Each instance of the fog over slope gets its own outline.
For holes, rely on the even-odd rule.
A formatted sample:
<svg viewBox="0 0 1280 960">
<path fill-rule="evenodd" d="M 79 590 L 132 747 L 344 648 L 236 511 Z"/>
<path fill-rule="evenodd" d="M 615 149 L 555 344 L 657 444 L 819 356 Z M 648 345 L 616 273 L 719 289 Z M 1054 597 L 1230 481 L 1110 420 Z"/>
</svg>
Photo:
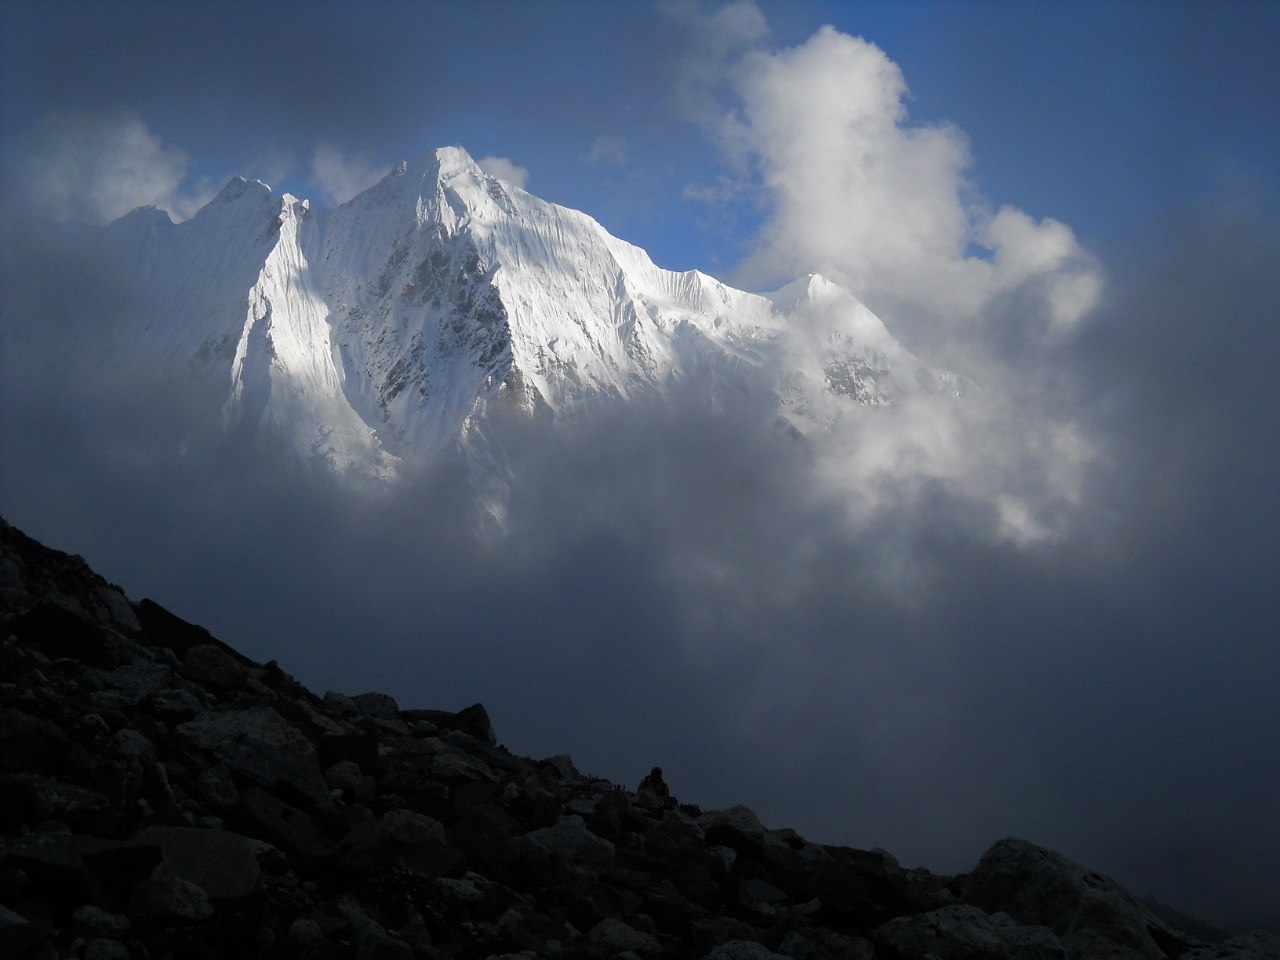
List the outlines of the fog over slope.
<svg viewBox="0 0 1280 960">
<path fill-rule="evenodd" d="M 210 3 L 189 23 L 184 8 L 55 12 L 30 45 L 27 29 L 49 5 L 10 5 L 4 105 L 30 124 L 0 146 L 0 513 L 47 545 L 80 553 L 134 596 L 151 596 L 260 660 L 277 658 L 313 689 L 388 690 L 405 706 L 485 703 L 511 749 L 537 756 L 570 751 L 580 767 L 632 784 L 656 762 L 681 798 L 708 806 L 746 802 L 771 826 L 792 825 L 813 840 L 881 847 L 938 871 L 966 869 L 997 836 L 1026 836 L 1221 926 L 1280 925 L 1279 619 L 1276 544 L 1280 542 L 1280 236 L 1270 108 L 1277 79 L 1263 4 L 1213 23 L 1195 7 L 1121 7 L 1123 33 L 1079 36 L 1034 6 L 964 8 L 978 22 L 954 49 L 984 117 L 1010 122 L 990 91 L 1010 86 L 998 48 L 1046 40 L 1027 55 L 1065 98 L 1049 106 L 1025 96 L 1006 144 L 1095 215 L 1091 237 L 1039 210 L 983 195 L 972 158 L 1002 152 L 946 123 L 913 123 L 904 75 L 878 46 L 777 6 L 797 43 L 776 42 L 755 3 L 667 5 L 667 36 L 649 32 L 634 50 L 601 41 L 587 64 L 557 60 L 548 86 L 548 32 L 606 15 L 579 5 L 461 19 L 464 38 L 415 80 L 423 24 L 316 13 L 297 43 L 281 44 L 293 8 L 242 13 Z M 84 230 L 49 219 L 108 220 L 143 202 L 189 217 L 234 172 L 266 177 L 310 155 L 317 200 L 344 200 L 386 171 L 390 141 L 449 142 L 459 113 L 491 139 L 472 147 L 533 191 L 606 162 L 604 223 L 681 215 L 725 220 L 740 261 L 721 279 L 755 290 L 813 271 L 847 284 L 923 362 L 967 375 L 981 387 L 961 404 L 910 403 L 860 412 L 820 447 L 684 400 L 612 406 L 563 430 L 517 419 L 499 427 L 515 483 L 504 537 L 475 537 L 474 493 L 461 466 L 445 458 L 370 499 L 293 468 L 270 446 L 225 433 L 183 383 L 150 382 L 105 362 L 113 319 L 132 315 L 138 293 L 86 253 Z M 290 133 L 291 161 L 261 153 L 252 169 L 222 169 L 221 138 L 249 157 L 267 130 Z M 452 67 L 483 41 L 542 58 L 498 57 L 493 79 Z M 636 101 L 674 98 L 690 126 L 662 127 Z M 641 31 L 653 12 L 638 6 L 601 34 L 606 39 Z M 587 69 L 629 89 L 580 98 Z M 365 72 L 333 71 L 352 46 Z M 226 113 L 192 112 L 193 95 Z M 590 145 L 591 164 L 561 162 Z"/>
<path fill-rule="evenodd" d="M 844 439 L 854 484 L 832 482 L 833 460 L 732 417 L 667 406 L 621 406 L 567 430 L 515 423 L 505 441 L 520 481 L 513 493 L 508 534 L 498 542 L 473 537 L 470 487 L 447 463 L 381 498 L 361 499 L 287 466 L 271 450 L 233 442 L 175 457 L 189 416 L 181 390 L 140 392 L 94 362 L 92 319 L 113 300 L 109 283 L 31 235 L 6 241 L 5 323 L 87 323 L 73 343 L 35 364 L 4 350 L 2 501 L 6 516 L 48 542 L 81 553 L 132 592 L 155 596 L 261 659 L 286 659 L 314 689 L 386 688 L 404 704 L 486 702 L 512 748 L 535 754 L 569 750 L 582 765 L 627 783 L 658 762 L 681 797 L 708 805 L 748 802 L 771 824 L 791 824 L 817 839 L 884 847 L 938 870 L 961 869 L 998 835 L 1024 835 L 1110 870 L 1130 885 L 1226 925 L 1276 921 L 1275 820 L 1263 814 L 1280 799 L 1273 763 L 1277 619 L 1274 599 L 1276 381 L 1261 368 L 1277 355 L 1275 329 L 1251 324 L 1236 338 L 1210 332 L 1205 317 L 1264 311 L 1277 301 L 1273 228 L 1203 222 L 1117 292 L 1095 334 L 1008 379 L 1014 402 L 958 434 L 959 446 L 997 456 L 1037 515 L 1057 516 L 1052 535 L 1029 541 L 1002 534 L 998 496 L 920 468 L 893 439 L 914 428 L 910 411 L 877 411 Z M 1097 453 L 1081 471 L 1077 503 L 1057 505 L 1033 439 L 1065 414 Z M 859 474 L 859 456 L 880 468 Z"/>
</svg>

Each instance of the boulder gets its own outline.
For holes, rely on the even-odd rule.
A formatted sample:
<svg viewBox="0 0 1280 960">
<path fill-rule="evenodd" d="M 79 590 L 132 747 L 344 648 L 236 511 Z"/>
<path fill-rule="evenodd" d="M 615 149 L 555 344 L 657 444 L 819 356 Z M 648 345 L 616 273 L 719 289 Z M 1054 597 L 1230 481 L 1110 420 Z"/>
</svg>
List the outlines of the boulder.
<svg viewBox="0 0 1280 960">
<path fill-rule="evenodd" d="M 190 719 L 204 709 L 205 703 L 203 697 L 190 687 L 163 689 L 152 696 L 152 707 L 158 715 L 172 722 L 179 722 Z"/>
<path fill-rule="evenodd" d="M 697 818 L 696 822 L 699 827 L 704 830 L 717 825 L 725 825 L 745 834 L 762 837 L 765 832 L 765 828 L 757 815 L 747 807 L 740 805 L 724 810 L 706 811 Z"/>
<path fill-rule="evenodd" d="M 328 767 L 323 774 L 326 784 L 335 790 L 354 791 L 360 786 L 363 775 L 358 764 L 344 760 L 335 763 Z"/>
<path fill-rule="evenodd" d="M 783 955 L 770 950 L 762 944 L 757 942 L 744 940 L 731 940 L 716 947 L 704 955 L 703 960 L 787 960 Z"/>
<path fill-rule="evenodd" d="M 1066 952 L 1054 933 L 1046 927 L 1020 925 L 1004 914 L 989 915 L 971 905 L 952 905 L 930 912 L 896 918 L 878 927 L 873 933 L 873 939 L 879 945 L 890 948 L 904 958 L 936 957 L 940 960 L 1066 960 Z"/>
<path fill-rule="evenodd" d="M 211 644 L 195 644 L 188 649 L 183 661 L 182 672 L 185 677 L 198 683 L 209 685 L 227 690 L 237 690 L 245 687 L 249 674 L 248 667 L 217 645 Z"/>
<path fill-rule="evenodd" d="M 173 685 L 174 677 L 172 669 L 166 664 L 136 661 L 119 666 L 104 678 L 107 689 L 96 696 L 106 708 L 131 711 Z"/>
<path fill-rule="evenodd" d="M 197 884 L 213 899 L 227 899 L 248 896 L 254 889 L 261 872 L 256 855 L 245 838 L 229 831 L 174 827 L 149 827 L 138 836 L 140 841 L 159 844 L 162 852 L 162 859 L 153 876 L 175 876 Z"/>
<path fill-rule="evenodd" d="M 1183 953 L 1190 945 L 1112 879 L 1077 864 L 1058 853 L 1019 839 L 998 840 L 984 855 L 963 886 L 962 900 L 991 913 L 1005 912 L 1021 924 L 1047 927 L 1059 937 L 1069 956 L 1103 960 L 1114 958 L 1162 960 Z"/>
<path fill-rule="evenodd" d="M 60 779 L 32 775 L 18 778 L 30 809 L 38 820 L 66 822 L 74 829 L 89 832 L 105 832 L 110 824 L 119 820 L 119 814 L 113 810 L 109 798 L 97 791 Z"/>
<path fill-rule="evenodd" d="M 135 884 L 130 903 L 130 911 L 134 916 L 195 921 L 207 919 L 213 914 L 214 908 L 204 890 L 194 883 L 176 876 L 169 876 L 149 879 Z"/>
<path fill-rule="evenodd" d="M 1280 960 L 1280 936 L 1260 929 L 1254 929 L 1229 938 L 1215 945 L 1200 945 L 1182 954 L 1178 960 Z"/>
<path fill-rule="evenodd" d="M 225 764 L 219 763 L 200 772 L 196 786 L 200 796 L 215 810 L 223 810 L 233 807 L 239 799 L 239 792 L 228 768 Z"/>
<path fill-rule="evenodd" d="M 870 941 L 856 936 L 819 927 L 807 929 L 803 934 L 795 930 L 784 937 L 779 946 L 779 952 L 796 960 L 875 960 L 876 954 L 874 945 Z"/>
<path fill-rule="evenodd" d="M 350 698 L 362 716 L 387 719 L 398 719 L 400 711 L 396 700 L 388 694 L 374 691 L 357 695 Z"/>
<path fill-rule="evenodd" d="M 192 646 L 200 644 L 212 644 L 222 647 L 231 655 L 247 663 L 247 659 L 216 639 L 205 629 L 181 619 L 152 600 L 142 599 L 135 609 L 142 636 L 142 641 L 146 644 L 171 650 L 181 661 Z"/>
<path fill-rule="evenodd" d="M 96 937 L 118 939 L 127 936 L 131 928 L 128 917 L 123 914 L 106 911 L 93 904 L 83 904 L 74 910 L 72 916 L 72 928 L 78 935 L 91 938 Z"/>
<path fill-rule="evenodd" d="M 192 720 L 178 726 L 177 731 L 194 745 L 211 753 L 236 773 L 269 790 L 280 787 L 314 801 L 327 800 L 328 790 L 320 770 L 319 759 L 312 743 L 270 706 L 260 705 L 226 712 L 205 711 Z"/>
<path fill-rule="evenodd" d="M 48 940 L 55 932 L 50 925 L 33 921 L 27 917 L 0 904 L 0 953 L 7 957 L 21 956 Z"/>
<path fill-rule="evenodd" d="M 379 746 L 377 738 L 365 733 L 353 733 L 349 734 L 322 734 L 317 741 L 317 748 L 321 765 L 326 769 L 336 763 L 344 761 L 354 763 L 365 773 L 372 773 L 376 769 L 379 758 Z"/>
<path fill-rule="evenodd" d="M 484 706 L 478 702 L 456 713 L 452 721 L 453 728 L 491 745 L 496 745 L 496 735 L 488 714 Z"/>
<path fill-rule="evenodd" d="M 443 845 L 445 841 L 445 834 L 443 826 L 433 818 L 410 810 L 394 809 L 383 814 L 379 821 L 379 826 L 384 835 L 397 842 L 413 846 L 426 844 Z"/>
<path fill-rule="evenodd" d="M 439 754 L 432 759 L 430 769 L 432 777 L 445 783 L 454 784 L 482 782 L 497 783 L 500 779 L 481 759 L 454 751 L 447 751 Z"/>
<path fill-rule="evenodd" d="M 14 620 L 11 629 L 21 645 L 38 649 L 51 659 L 66 657 L 81 661 L 93 667 L 115 667 L 117 663 L 108 644 L 106 631 L 83 614 L 56 602 L 42 602 Z"/>
<path fill-rule="evenodd" d="M 83 960 L 131 960 L 133 955 L 127 944 L 115 939 L 105 938 L 92 938 L 85 943 L 83 955 Z"/>
<path fill-rule="evenodd" d="M 587 935 L 587 948 L 594 956 L 613 957 L 624 952 L 630 952 L 641 957 L 654 955 L 662 952 L 662 945 L 654 936 L 636 930 L 621 920 L 614 918 L 606 918 L 595 925 Z"/>
<path fill-rule="evenodd" d="M 561 816 L 555 825 L 533 831 L 527 835 L 532 842 L 572 871 L 598 873 L 614 865 L 615 857 L 615 846 L 610 842 L 598 837 L 587 828 L 581 816 Z"/>
<path fill-rule="evenodd" d="M 71 749 L 71 740 L 56 723 L 19 709 L 1 708 L 0 713 L 0 771 L 20 773 L 48 771 L 53 761 L 66 755 Z"/>
<path fill-rule="evenodd" d="M 107 903 L 127 894 L 134 883 L 149 876 L 160 859 L 159 846 L 134 840 L 122 841 L 64 832 L 48 833 L 30 833 L 0 845 L 0 870 L 21 872 L 24 895 L 69 910 L 87 902 Z"/>
<path fill-rule="evenodd" d="M 310 917 L 300 917 L 291 924 L 288 930 L 288 940 L 295 948 L 304 948 L 320 942 L 324 939 L 324 931 L 316 920 Z"/>
<path fill-rule="evenodd" d="M 278 848 L 303 870 L 314 863 L 332 857 L 337 848 L 329 837 L 307 814 L 258 788 L 251 787 L 242 792 L 237 804 L 227 815 L 229 823 L 248 836 L 264 840 Z"/>
<path fill-rule="evenodd" d="M 382 926 L 368 918 L 358 917 L 351 920 L 353 955 L 356 960 L 414 960 L 414 950 L 405 942 L 388 934 Z"/>
</svg>

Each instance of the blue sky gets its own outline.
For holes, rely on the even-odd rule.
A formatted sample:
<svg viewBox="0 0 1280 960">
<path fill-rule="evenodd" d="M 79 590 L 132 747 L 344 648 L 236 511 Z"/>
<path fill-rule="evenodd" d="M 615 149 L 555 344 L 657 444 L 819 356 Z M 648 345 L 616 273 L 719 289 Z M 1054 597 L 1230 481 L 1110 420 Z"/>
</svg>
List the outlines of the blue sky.
<svg viewBox="0 0 1280 960">
<path fill-rule="evenodd" d="M 3 119 L 9 156 L 29 126 L 51 111 L 133 110 L 162 143 L 189 156 L 187 187 L 240 173 L 267 178 L 278 188 L 324 200 L 309 165 L 322 144 L 353 163 L 376 169 L 447 143 L 463 144 L 474 156 L 504 156 L 528 171 L 528 188 L 541 196 L 584 210 L 670 268 L 732 273 L 760 216 L 760 196 L 746 193 L 729 205 L 689 200 L 686 187 L 712 182 L 724 169 L 725 154 L 680 104 L 680 86 L 690 63 L 707 63 L 709 49 L 682 6 L 638 3 L 453 3 L 293 4 L 20 2 L 6 5 L 3 39 Z M 1159 234 L 1162 218 L 1181 203 L 1253 203 L 1276 196 L 1280 137 L 1272 114 L 1280 93 L 1273 53 L 1280 30 L 1280 10 L 1271 3 L 879 3 L 765 2 L 758 5 L 769 30 L 755 45 L 775 51 L 803 43 L 824 23 L 877 44 L 903 70 L 912 124 L 952 123 L 968 136 L 973 161 L 966 174 L 985 198 L 1068 223 L 1087 248 L 1106 255 Z"/>
<path fill-rule="evenodd" d="M 428 498 L 373 510 L 292 488 L 271 464 L 213 464 L 202 488 L 184 466 L 129 454 L 169 412 L 129 395 L 124 415 L 17 357 L 0 409 L 0 512 L 32 535 L 85 556 L 136 595 L 151 595 L 262 660 L 277 658 L 315 688 L 388 687 L 407 705 L 458 707 L 483 698 L 513 748 L 546 754 L 572 750 L 581 767 L 625 782 L 660 761 L 683 797 L 706 804 L 742 802 L 819 840 L 888 847 L 908 862 L 959 872 L 1001 834 L 1026 835 L 1222 925 L 1280 924 L 1280 820 L 1277 544 L 1280 540 L 1280 123 L 1280 4 L 1272 2 L 530 3 L 80 3 L 15 0 L 0 6 L 1 332 L 91 315 L 103 292 L 56 255 L 49 274 L 25 268 L 61 252 L 27 218 L 105 219 L 147 202 L 184 214 L 237 173 L 324 204 L 343 197 L 396 162 L 456 143 L 545 198 L 584 211 L 667 266 L 760 285 L 819 268 L 846 283 L 927 361 L 985 377 L 1003 417 L 964 437 L 973 459 L 1060 522 L 1055 538 L 1012 545 L 985 535 L 996 502 L 931 480 L 884 484 L 867 527 L 847 537 L 807 500 L 812 476 L 733 423 L 648 422 L 639 414 L 549 437 L 520 503 L 529 533 L 502 559 L 467 552 Z M 705 587 L 661 574 L 692 555 L 726 575 Z"/>
</svg>

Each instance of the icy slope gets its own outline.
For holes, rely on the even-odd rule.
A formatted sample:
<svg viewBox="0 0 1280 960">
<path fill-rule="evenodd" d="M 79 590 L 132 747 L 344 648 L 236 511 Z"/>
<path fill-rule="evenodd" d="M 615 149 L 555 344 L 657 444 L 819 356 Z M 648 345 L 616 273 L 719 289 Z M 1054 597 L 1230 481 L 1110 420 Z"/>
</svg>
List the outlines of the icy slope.
<svg viewBox="0 0 1280 960">
<path fill-rule="evenodd" d="M 580 417 L 604 401 L 662 397 L 675 388 L 713 410 L 748 405 L 766 421 L 783 419 L 804 434 L 830 426 L 831 410 L 852 404 L 883 404 L 913 391 L 958 391 L 959 381 L 921 365 L 854 296 L 819 277 L 804 278 L 768 297 L 738 291 L 696 271 L 680 273 L 660 269 L 638 248 L 613 237 L 588 216 L 541 200 L 483 172 L 462 149 L 448 146 L 416 164 L 402 164 L 384 180 L 334 211 L 315 210 L 288 194 L 276 198 L 264 184 L 236 179 L 190 221 L 176 226 L 155 210 L 136 211 L 107 228 L 104 237 L 115 268 L 133 278 L 143 296 L 119 339 L 122 362 L 142 361 L 151 373 L 186 379 L 215 398 L 227 429 L 268 430 L 301 457 L 352 478 L 390 478 L 400 462 L 427 459 L 445 449 L 480 450 L 494 405 L 555 419 Z"/>
</svg>

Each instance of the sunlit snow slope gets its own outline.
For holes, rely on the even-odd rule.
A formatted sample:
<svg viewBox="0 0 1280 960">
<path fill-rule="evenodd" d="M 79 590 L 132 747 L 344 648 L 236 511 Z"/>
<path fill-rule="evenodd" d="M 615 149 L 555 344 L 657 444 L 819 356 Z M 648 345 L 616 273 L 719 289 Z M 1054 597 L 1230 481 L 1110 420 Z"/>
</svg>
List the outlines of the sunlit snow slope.
<svg viewBox="0 0 1280 960">
<path fill-rule="evenodd" d="M 394 478 L 400 466 L 455 448 L 472 451 L 484 445 L 485 427 L 496 406 L 556 420 L 581 416 L 606 399 L 661 398 L 676 390 L 713 410 L 746 405 L 805 434 L 821 429 L 833 404 L 883 404 L 915 391 L 956 392 L 961 381 L 920 364 L 853 295 L 817 276 L 803 278 L 769 297 L 740 292 L 694 270 L 680 274 L 658 268 L 641 249 L 613 237 L 585 214 L 548 203 L 483 172 L 461 148 L 448 146 L 417 164 L 402 164 L 381 182 L 335 210 L 317 210 L 287 194 L 276 198 L 265 184 L 236 178 L 190 221 L 175 225 L 157 210 L 138 210 L 106 228 L 113 265 L 147 293 L 131 319 L 127 349 L 153 369 L 188 378 L 218 402 L 226 429 L 270 429 L 305 459 L 352 479 Z"/>
</svg>

